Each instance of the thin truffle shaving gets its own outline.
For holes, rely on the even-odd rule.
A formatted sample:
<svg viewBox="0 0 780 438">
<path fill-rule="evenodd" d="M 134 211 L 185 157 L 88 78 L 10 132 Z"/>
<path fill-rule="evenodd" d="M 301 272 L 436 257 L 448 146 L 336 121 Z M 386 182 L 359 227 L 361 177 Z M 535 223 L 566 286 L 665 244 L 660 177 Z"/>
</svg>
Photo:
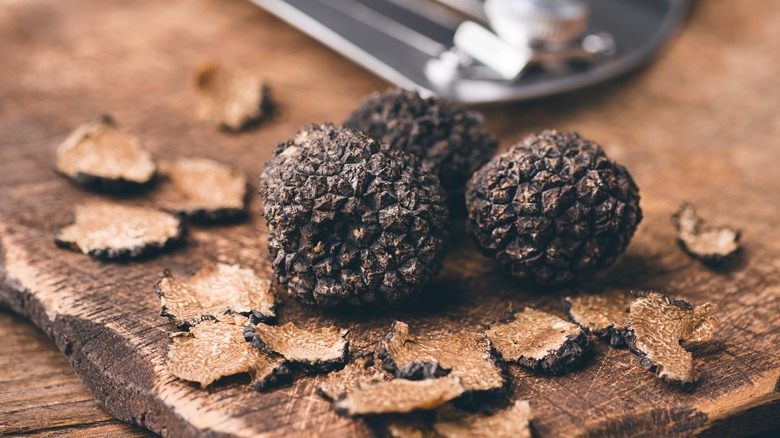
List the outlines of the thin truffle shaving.
<svg viewBox="0 0 780 438">
<path fill-rule="evenodd" d="M 627 326 L 628 308 L 633 299 L 630 293 L 617 289 L 611 289 L 598 294 L 582 294 L 570 297 L 566 297 L 564 303 L 568 311 L 571 320 L 585 329 L 599 337 L 608 340 L 611 345 L 616 346 L 625 345 L 625 333 Z"/>
<path fill-rule="evenodd" d="M 288 361 L 302 364 L 314 369 L 322 371 L 328 371 L 347 361 L 348 343 L 346 339 L 347 331 L 334 326 L 324 327 L 318 331 L 310 331 L 298 328 L 291 322 L 281 326 L 273 326 L 262 323 L 248 326 L 245 331 L 245 337 L 252 342 L 253 347 L 283 355 Z"/>
<path fill-rule="evenodd" d="M 417 378 L 425 378 L 438 377 L 445 373 L 440 369 L 451 370 L 449 376 L 459 378 L 466 391 L 497 391 L 503 389 L 505 381 L 502 373 L 490 353 L 490 346 L 483 335 L 472 333 L 457 333 L 428 338 L 417 337 L 410 333 L 408 325 L 397 320 L 393 325 L 379 352 L 384 368 L 399 377 L 408 377 L 414 368 L 418 369 L 420 374 Z"/>
<path fill-rule="evenodd" d="M 318 391 L 323 397 L 331 401 L 335 400 L 341 395 L 346 393 L 361 382 L 388 380 L 387 374 L 377 367 L 373 357 L 373 353 L 356 358 L 354 361 L 347 364 L 343 369 L 329 373 L 323 383 L 319 386 Z"/>
<path fill-rule="evenodd" d="M 149 152 L 143 148 L 137 137 L 121 129 L 110 116 L 106 115 L 99 120 L 87 123 L 77 128 L 56 150 L 56 167 L 59 172 L 82 185 L 94 185 L 100 188 L 112 188 L 121 189 L 149 183 L 155 175 L 156 167 Z"/>
<path fill-rule="evenodd" d="M 251 75 L 216 64 L 210 63 L 200 68 L 195 74 L 195 86 L 201 118 L 207 122 L 222 128 L 237 131 L 262 118 L 268 105 L 267 98 L 267 89 L 260 77 Z"/>
<path fill-rule="evenodd" d="M 176 214 L 184 216 L 192 220 L 209 222 L 236 219 L 246 214 L 248 185 L 246 174 L 235 168 L 212 160 L 200 158 L 189 158 L 160 164 L 161 186 L 156 198 L 162 207 Z"/>
<path fill-rule="evenodd" d="M 531 433 L 529 423 L 532 417 L 529 401 L 516 401 L 512 406 L 489 416 L 470 414 L 448 405 L 441 408 L 437 411 L 437 420 L 434 424 L 434 428 L 438 436 L 446 438 L 531 438 Z"/>
<path fill-rule="evenodd" d="M 535 370 L 560 374 L 566 372 L 572 365 L 576 364 L 587 351 L 590 346 L 590 337 L 578 326 L 553 315 L 527 307 L 522 311 L 514 314 L 514 319 L 510 322 L 495 324 L 486 332 L 495 349 L 502 355 L 505 360 L 516 362 Z"/>
<path fill-rule="evenodd" d="M 418 410 L 433 409 L 462 395 L 465 390 L 458 378 L 452 377 L 445 377 L 437 379 L 429 379 L 416 381 L 401 379 L 358 384 L 355 388 L 334 403 L 334 408 L 338 413 L 354 416 L 372 414 L 406 413 Z"/>
<path fill-rule="evenodd" d="M 718 308 L 715 304 L 707 303 L 694 308 L 685 301 L 670 299 L 659 292 L 651 291 L 639 294 L 630 307 L 629 333 L 627 337 L 628 345 L 633 352 L 641 357 L 640 364 L 658 375 L 662 380 L 686 386 L 695 382 L 698 378 L 698 374 L 693 365 L 692 355 L 682 347 L 711 341 L 718 323 L 717 319 L 709 315 Z"/>
<path fill-rule="evenodd" d="M 286 366 L 286 362 L 281 356 L 268 354 L 253 348 L 243 338 L 241 326 L 231 323 L 212 321 L 205 321 L 193 327 L 187 332 L 177 332 L 172 337 L 167 356 L 168 369 L 173 375 L 181 379 L 198 383 L 203 387 L 207 387 L 221 378 L 238 374 L 249 373 L 256 389 L 261 390 L 277 381 L 289 377 L 290 371 Z"/>
<path fill-rule="evenodd" d="M 671 218 L 677 227 L 678 239 L 688 253 L 707 262 L 718 262 L 736 252 L 739 248 L 740 231 L 728 227 L 708 228 L 702 227 L 703 221 L 697 216 L 694 206 L 683 202 L 678 212 Z"/>
<path fill-rule="evenodd" d="M 223 315 L 236 314 L 247 316 L 251 314 L 255 320 L 271 320 L 275 318 L 275 300 L 269 280 L 260 278 L 250 269 L 241 268 L 240 266 L 219 263 L 206 265 L 200 270 L 186 283 L 175 279 L 167 270 L 156 284 L 155 289 L 162 303 L 162 315 L 170 317 L 177 326 L 193 325 L 205 319 L 222 319 Z"/>
<path fill-rule="evenodd" d="M 173 245 L 183 237 L 183 228 L 179 219 L 167 213 L 147 208 L 126 206 L 107 202 L 93 202 L 75 207 L 75 222 L 60 229 L 54 241 L 60 246 L 76 250 L 100 259 L 110 259 L 145 256 Z"/>
</svg>

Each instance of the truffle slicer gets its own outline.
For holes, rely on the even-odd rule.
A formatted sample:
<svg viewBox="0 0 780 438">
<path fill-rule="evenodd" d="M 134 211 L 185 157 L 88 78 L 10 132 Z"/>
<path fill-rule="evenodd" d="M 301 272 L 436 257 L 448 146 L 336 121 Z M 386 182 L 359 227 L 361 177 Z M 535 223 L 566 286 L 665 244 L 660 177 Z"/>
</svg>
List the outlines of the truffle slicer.
<svg viewBox="0 0 780 438">
<path fill-rule="evenodd" d="M 691 0 L 484 0 L 251 0 L 257 4 L 381 77 L 402 87 L 467 103 L 483 103 L 532 99 L 567 92 L 597 84 L 624 74 L 645 64 L 658 52 L 683 23 Z"/>
</svg>

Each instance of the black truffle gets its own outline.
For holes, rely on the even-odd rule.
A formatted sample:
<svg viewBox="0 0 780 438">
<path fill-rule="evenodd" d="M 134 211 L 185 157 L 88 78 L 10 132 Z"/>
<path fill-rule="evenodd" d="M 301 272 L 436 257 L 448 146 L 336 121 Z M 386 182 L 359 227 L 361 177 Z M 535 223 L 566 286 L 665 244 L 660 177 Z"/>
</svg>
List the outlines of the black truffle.
<svg viewBox="0 0 780 438">
<path fill-rule="evenodd" d="M 382 94 L 374 93 L 363 99 L 359 107 L 344 123 L 345 127 L 363 131 L 369 135 L 395 148 L 409 152 L 421 158 L 424 164 L 435 170 L 446 190 L 450 192 L 461 189 L 470 176 L 493 155 L 497 147 L 497 141 L 494 135 L 486 131 L 483 116 L 464 107 L 437 97 L 422 98 L 417 92 L 396 88 Z"/>
<path fill-rule="evenodd" d="M 598 144 L 581 137 L 576 133 L 548 130 L 527 138 L 481 168 L 468 183 L 466 195 L 470 229 L 482 250 L 487 254 L 496 258 L 502 267 L 516 276 L 543 285 L 556 285 L 589 277 L 597 270 L 609 266 L 624 251 L 642 218 L 637 186 L 625 168 L 609 159 Z"/>
<path fill-rule="evenodd" d="M 342 304 L 396 303 L 414 294 L 436 274 L 440 266 L 448 236 L 448 213 L 438 179 L 413 156 L 385 145 L 359 132 L 327 125 L 312 125 L 299 132 L 289 141 L 279 145 L 260 178 L 260 193 L 263 198 L 262 212 L 269 229 L 268 249 L 275 275 L 291 294 L 306 303 L 327 306 Z"/>
</svg>

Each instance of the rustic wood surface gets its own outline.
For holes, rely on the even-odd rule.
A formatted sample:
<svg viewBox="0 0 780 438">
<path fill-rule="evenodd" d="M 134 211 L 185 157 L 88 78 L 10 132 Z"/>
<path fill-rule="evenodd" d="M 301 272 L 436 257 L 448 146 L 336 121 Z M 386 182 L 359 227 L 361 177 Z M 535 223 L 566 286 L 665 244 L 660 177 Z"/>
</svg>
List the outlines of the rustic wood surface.
<svg viewBox="0 0 780 438">
<path fill-rule="evenodd" d="M 161 316 L 152 284 L 165 267 L 180 275 L 193 274 L 206 259 L 243 264 L 266 274 L 265 233 L 254 202 L 251 219 L 242 225 L 191 228 L 186 248 L 143 262 L 104 263 L 53 246 L 55 229 L 71 220 L 74 204 L 100 197 L 68 184 L 51 170 L 55 146 L 75 127 L 108 111 L 159 157 L 202 156 L 233 162 L 256 178 L 272 147 L 307 122 L 341 121 L 364 94 L 387 87 L 385 83 L 243 0 L 135 1 L 0 1 L 0 263 L 0 304 L 31 320 L 54 340 L 98 403 L 118 418 L 171 437 L 207 433 L 213 436 L 366 436 L 372 432 L 364 422 L 339 417 L 313 392 L 321 377 L 300 378 L 294 384 L 263 395 L 236 381 L 204 391 L 170 377 L 163 361 L 170 324 Z M 780 4 L 772 0 L 697 2 L 687 26 L 655 63 L 641 73 L 585 91 L 544 101 L 482 108 L 505 148 L 528 133 L 548 127 L 575 129 L 601 142 L 610 156 L 628 166 L 640 187 L 645 218 L 625 257 L 588 287 L 607 285 L 632 289 L 657 288 L 699 304 L 709 300 L 719 305 L 722 323 L 712 344 L 695 352 L 694 361 L 704 377 L 694 393 L 679 392 L 637 366 L 637 358 L 624 349 L 611 349 L 598 341 L 587 365 L 564 377 L 537 376 L 512 366 L 510 397 L 529 399 L 536 418 L 533 424 L 539 436 L 606 435 L 743 435 L 780 426 L 780 174 L 780 57 Z M 286 298 L 280 308 L 280 319 L 315 328 L 328 320 L 351 330 L 352 351 L 371 349 L 397 318 L 419 331 L 446 331 L 460 325 L 477 331 L 503 314 L 509 306 L 534 306 L 563 316 L 559 291 L 547 293 L 524 286 L 497 271 L 458 230 L 455 245 L 438 280 L 430 288 L 431 299 L 407 309 L 378 312 L 351 311 L 325 312 L 304 307 Z M 190 80 L 193 69 L 211 58 L 262 73 L 270 83 L 278 109 L 272 120 L 245 134 L 225 135 L 196 120 Z M 682 199 L 694 202 L 705 218 L 743 228 L 744 252 L 723 269 L 713 270 L 686 256 L 676 244 L 669 217 Z M 37 337 L 15 338 L 13 328 L 4 328 L 0 346 L 5 352 L 0 385 L 14 386 L 13 376 L 34 368 L 31 379 L 58 379 L 42 367 L 53 354 L 31 346 Z M 37 394 L 21 380 L 22 387 L 0 392 L 0 426 L 19 431 L 41 429 L 36 421 L 36 397 L 85 401 L 77 392 Z M 89 403 L 61 417 L 65 423 L 90 415 L 93 426 L 109 419 Z M 7 414 L 12 403 L 35 406 L 28 414 Z M 149 203 L 143 196 L 122 200 L 132 204 Z"/>
</svg>

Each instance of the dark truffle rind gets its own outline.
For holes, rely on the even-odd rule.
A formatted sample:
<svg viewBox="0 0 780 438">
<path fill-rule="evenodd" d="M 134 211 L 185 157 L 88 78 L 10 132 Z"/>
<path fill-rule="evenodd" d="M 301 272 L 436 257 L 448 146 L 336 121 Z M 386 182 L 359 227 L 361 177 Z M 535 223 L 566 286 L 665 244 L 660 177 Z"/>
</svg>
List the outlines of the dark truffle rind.
<svg viewBox="0 0 780 438">
<path fill-rule="evenodd" d="M 527 138 L 481 168 L 467 184 L 466 202 L 469 213 L 469 227 L 481 250 L 487 255 L 494 257 L 505 270 L 520 278 L 529 280 L 541 285 L 558 285 L 587 278 L 598 270 L 610 266 L 626 248 L 642 218 L 638 188 L 625 168 L 609 160 L 599 145 L 581 137 L 577 133 L 548 130 Z"/>
<path fill-rule="evenodd" d="M 443 367 L 437 362 L 432 362 L 415 360 L 408 363 L 400 369 L 396 368 L 395 373 L 395 377 L 411 380 L 419 380 L 442 377 L 450 374 L 451 370 Z"/>
<path fill-rule="evenodd" d="M 591 341 L 590 335 L 585 330 L 575 336 L 571 336 L 553 354 L 549 354 L 539 361 L 527 358 L 519 358 L 518 363 L 539 372 L 549 373 L 559 375 L 569 372 L 573 367 L 581 362 L 583 357 L 590 349 Z"/>
<path fill-rule="evenodd" d="M 269 228 L 268 248 L 276 278 L 291 294 L 305 303 L 329 306 L 344 304 L 397 303 L 416 294 L 439 271 L 448 238 L 448 214 L 439 180 L 413 156 L 372 139 L 362 133 L 328 125 L 312 125 L 300 131 L 290 141 L 279 144 L 260 179 L 259 191 L 263 199 L 262 211 Z"/>
<path fill-rule="evenodd" d="M 586 331 L 607 342 L 614 348 L 626 347 L 626 339 L 627 330 L 625 321 L 628 317 L 628 308 L 632 295 L 621 290 L 612 289 L 596 294 L 580 294 L 562 298 L 563 306 L 571 321 L 581 327 Z M 582 305 L 589 306 L 591 311 L 596 312 L 596 320 L 586 318 L 582 319 Z M 621 313 L 619 317 L 615 318 L 615 312 L 619 309 Z"/>
<path fill-rule="evenodd" d="M 359 107 L 344 123 L 345 127 L 362 131 L 382 142 L 420 157 L 424 164 L 434 169 L 439 176 L 443 186 L 450 192 L 460 189 L 472 174 L 494 154 L 498 144 L 495 135 L 486 131 L 483 116 L 462 106 L 437 97 L 422 98 L 417 92 L 394 87 L 383 94 L 374 93 L 363 99 Z"/>
</svg>

